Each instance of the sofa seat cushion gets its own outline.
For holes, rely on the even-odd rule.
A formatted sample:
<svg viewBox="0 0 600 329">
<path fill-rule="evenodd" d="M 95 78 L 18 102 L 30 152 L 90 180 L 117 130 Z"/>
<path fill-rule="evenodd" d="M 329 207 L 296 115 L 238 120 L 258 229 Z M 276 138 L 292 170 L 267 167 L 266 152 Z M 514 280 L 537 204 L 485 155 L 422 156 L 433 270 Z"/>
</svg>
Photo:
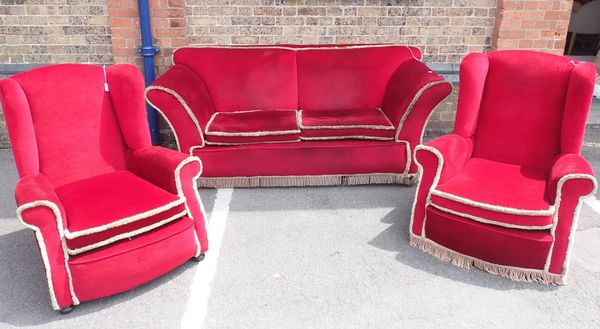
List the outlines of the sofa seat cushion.
<svg viewBox="0 0 600 329">
<path fill-rule="evenodd" d="M 298 120 L 301 131 L 300 137 L 304 140 L 327 140 L 350 139 L 392 140 L 394 139 L 395 128 L 382 111 L 381 109 L 355 109 L 351 110 L 318 110 L 300 111 Z"/>
<path fill-rule="evenodd" d="M 210 145 L 240 145 L 264 143 L 298 142 L 300 132 L 297 121 L 297 111 L 293 110 L 253 110 L 251 111 L 225 112 L 215 112 L 208 123 L 205 131 L 206 139 L 206 143 Z"/>
<path fill-rule="evenodd" d="M 127 171 L 116 171 L 71 183 L 58 188 L 56 191 L 63 205 L 66 216 L 66 226 L 65 235 L 68 254 L 74 255 L 105 246 L 124 239 L 130 238 L 162 226 L 186 215 L 185 200 L 150 183 Z"/>
<path fill-rule="evenodd" d="M 545 198 L 546 174 L 538 170 L 517 165 L 503 163 L 477 158 L 473 158 L 467 162 L 461 173 L 436 187 L 431 192 L 430 205 L 442 211 L 483 223 L 512 228 L 534 230 L 544 230 L 552 227 L 554 208 Z"/>
</svg>

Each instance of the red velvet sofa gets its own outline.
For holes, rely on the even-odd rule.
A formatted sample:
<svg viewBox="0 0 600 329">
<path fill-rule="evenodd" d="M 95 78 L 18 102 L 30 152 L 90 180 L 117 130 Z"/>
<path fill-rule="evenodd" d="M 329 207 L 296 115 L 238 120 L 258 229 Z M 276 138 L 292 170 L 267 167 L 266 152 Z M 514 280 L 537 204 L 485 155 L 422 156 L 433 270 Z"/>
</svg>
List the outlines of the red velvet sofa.
<svg viewBox="0 0 600 329">
<path fill-rule="evenodd" d="M 199 158 L 151 145 L 143 95 L 144 86 L 141 74 L 135 66 L 126 63 L 105 68 L 96 65 L 66 64 L 42 67 L 0 80 L 0 101 L 5 118 L 19 176 L 15 192 L 18 219 L 35 234 L 46 274 L 52 307 L 65 313 L 81 302 L 111 295 L 139 286 L 166 273 L 192 258 L 201 259 L 208 246 L 202 204 L 198 195 L 196 181 L 203 167 Z"/>
<path fill-rule="evenodd" d="M 337 46 L 269 46 L 182 48 L 175 52 L 173 58 L 174 66 L 145 90 L 148 103 L 162 114 L 173 130 L 179 150 L 200 157 L 205 165 L 205 171 L 199 181 L 199 186 L 286 186 L 391 183 L 413 184 L 417 168 L 411 160 L 415 146 L 421 143 L 424 128 L 432 111 L 452 91 L 452 85 L 422 63 L 420 49 L 405 46 L 383 45 Z"/>
<path fill-rule="evenodd" d="M 569 266 L 569 254 L 574 242 L 578 212 L 584 198 L 595 192 L 596 182 L 591 166 L 580 154 L 595 81 L 595 66 L 591 63 L 579 63 L 560 56 L 529 51 L 498 51 L 485 54 L 471 54 L 464 58 L 460 71 L 460 88 L 454 133 L 417 147 L 415 157 L 421 176 L 415 199 L 410 225 L 410 240 L 412 245 L 461 267 L 476 267 L 514 280 L 559 284 L 564 282 Z"/>
</svg>

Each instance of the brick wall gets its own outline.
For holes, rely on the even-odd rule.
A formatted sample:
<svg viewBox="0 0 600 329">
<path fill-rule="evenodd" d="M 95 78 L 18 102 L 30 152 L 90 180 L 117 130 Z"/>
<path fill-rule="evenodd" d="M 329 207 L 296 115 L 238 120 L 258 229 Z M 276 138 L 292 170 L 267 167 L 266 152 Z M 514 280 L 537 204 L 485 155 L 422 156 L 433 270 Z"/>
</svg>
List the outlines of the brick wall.
<svg viewBox="0 0 600 329">
<path fill-rule="evenodd" d="M 573 0 L 567 0 L 556 1 L 538 0 L 515 1 L 498 0 L 498 15 L 494 35 L 493 49 L 527 49 L 544 51 L 562 55 L 564 51 L 566 37 Z"/>
<path fill-rule="evenodd" d="M 54 63 L 75 62 L 108 63 L 112 62 L 110 31 L 106 2 L 102 0 L 2 0 L 0 7 L 0 63 Z"/>
<path fill-rule="evenodd" d="M 189 45 L 224 44 L 272 44 L 395 43 L 421 46 L 427 62 L 459 62 L 463 56 L 470 52 L 487 50 L 491 47 L 497 1 L 493 0 L 293 0 L 256 0 L 234 1 L 204 0 L 186 0 L 187 25 Z"/>
</svg>

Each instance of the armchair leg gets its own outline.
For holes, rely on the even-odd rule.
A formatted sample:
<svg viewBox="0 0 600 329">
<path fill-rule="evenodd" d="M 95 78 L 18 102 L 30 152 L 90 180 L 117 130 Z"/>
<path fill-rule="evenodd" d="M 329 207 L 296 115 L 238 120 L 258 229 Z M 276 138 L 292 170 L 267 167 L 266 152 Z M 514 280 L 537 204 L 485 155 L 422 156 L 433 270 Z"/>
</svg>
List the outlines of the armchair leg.
<svg viewBox="0 0 600 329">
<path fill-rule="evenodd" d="M 68 314 L 72 311 L 78 306 L 76 305 L 71 305 L 66 307 L 65 307 L 59 310 L 59 313 L 64 315 Z"/>
<path fill-rule="evenodd" d="M 196 257 L 192 257 L 192 260 L 196 262 L 200 262 L 205 258 L 205 254 L 203 253 L 200 254 L 200 255 Z"/>
</svg>

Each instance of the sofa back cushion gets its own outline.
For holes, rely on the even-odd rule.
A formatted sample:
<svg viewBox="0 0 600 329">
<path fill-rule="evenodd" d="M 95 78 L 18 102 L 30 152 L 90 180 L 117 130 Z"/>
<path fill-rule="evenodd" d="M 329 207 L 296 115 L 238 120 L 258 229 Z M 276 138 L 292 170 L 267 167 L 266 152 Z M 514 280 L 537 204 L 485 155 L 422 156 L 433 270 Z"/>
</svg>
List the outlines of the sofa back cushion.
<svg viewBox="0 0 600 329">
<path fill-rule="evenodd" d="M 574 66 L 569 59 L 539 52 L 513 51 L 499 51 L 488 54 L 489 68 L 486 80 L 475 133 L 474 156 L 492 160 L 547 170 L 560 149 L 561 128 L 569 79 Z"/>
<path fill-rule="evenodd" d="M 349 46 L 345 47 L 301 48 L 297 51 L 299 108 L 304 111 L 315 110 L 374 109 L 382 107 L 384 94 L 390 77 L 401 63 L 414 57 L 420 58 L 421 54 L 417 48 L 402 46 L 383 46 Z"/>
<path fill-rule="evenodd" d="M 125 145 L 116 116 L 113 110 L 110 94 L 104 91 L 104 82 L 103 67 L 94 65 L 68 64 L 49 66 L 32 70 L 12 77 L 22 89 L 26 97 L 33 125 L 33 135 L 28 137 L 36 140 L 38 152 L 39 170 L 49 178 L 51 182 L 57 186 L 99 174 L 125 168 Z M 16 130 L 23 127 L 8 127 Z"/>
<path fill-rule="evenodd" d="M 203 79 L 212 98 L 217 112 L 226 112 L 246 110 L 296 109 L 298 97 L 297 93 L 296 58 L 294 49 L 270 47 L 209 47 L 205 48 L 181 48 L 176 51 L 173 58 L 175 64 L 182 64 L 191 68 Z"/>
</svg>

